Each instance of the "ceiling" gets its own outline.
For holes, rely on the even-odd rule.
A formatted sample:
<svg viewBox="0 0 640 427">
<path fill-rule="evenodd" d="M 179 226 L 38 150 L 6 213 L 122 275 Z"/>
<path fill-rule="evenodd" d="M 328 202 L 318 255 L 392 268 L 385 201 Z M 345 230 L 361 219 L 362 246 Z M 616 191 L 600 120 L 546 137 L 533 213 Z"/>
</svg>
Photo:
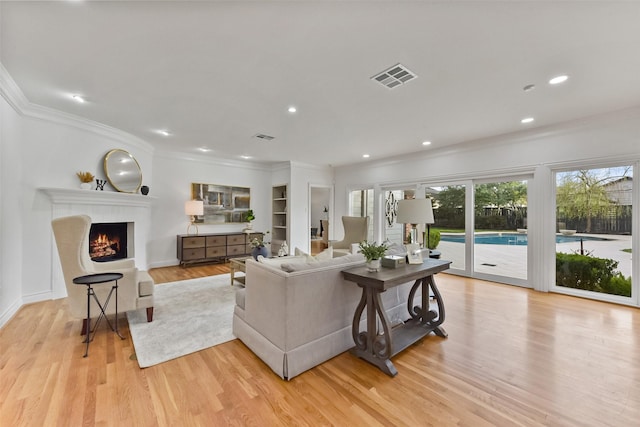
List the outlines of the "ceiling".
<svg viewBox="0 0 640 427">
<path fill-rule="evenodd" d="M 394 1 L 157 1 L 116 1 L 0 2 L 0 60 L 30 102 L 100 122 L 134 135 L 162 150 L 236 159 L 245 154 L 253 161 L 275 162 L 289 160 L 303 163 L 338 166 L 386 158 L 390 156 L 437 149 L 455 144 L 574 120 L 640 105 L 640 2 L 528 1 Z M 391 90 L 377 83 L 370 77 L 400 62 L 419 77 Z M 552 87 L 547 80 L 562 73 L 571 76 L 567 82 Z M 254 137 L 256 133 L 274 136 L 270 142 Z M 81 105 L 70 98 L 75 93 L 87 100 Z M 536 121 L 523 125 L 520 120 L 532 116 Z M 536 85 L 530 92 L 522 89 L 528 84 Z M 296 106 L 297 113 L 288 113 L 289 106 Z M 164 128 L 170 136 L 157 133 Z M 212 151 L 199 153 L 204 146 Z"/>
</svg>

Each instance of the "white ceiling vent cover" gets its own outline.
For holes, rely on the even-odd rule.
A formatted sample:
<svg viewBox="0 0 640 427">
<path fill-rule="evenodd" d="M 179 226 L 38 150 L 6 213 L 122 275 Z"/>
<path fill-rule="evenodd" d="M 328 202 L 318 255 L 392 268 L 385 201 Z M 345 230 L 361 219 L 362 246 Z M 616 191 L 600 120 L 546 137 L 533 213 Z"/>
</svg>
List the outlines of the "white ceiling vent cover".
<svg viewBox="0 0 640 427">
<path fill-rule="evenodd" d="M 270 141 L 276 138 L 274 137 L 269 135 L 263 134 L 257 133 L 259 134 L 254 135 L 254 139 L 255 138 L 261 139 L 266 141 Z"/>
<path fill-rule="evenodd" d="M 374 75 L 371 79 L 376 81 L 390 89 L 392 89 L 414 79 L 418 77 L 417 75 L 409 70 L 401 64 L 397 64 L 378 74 Z"/>
</svg>

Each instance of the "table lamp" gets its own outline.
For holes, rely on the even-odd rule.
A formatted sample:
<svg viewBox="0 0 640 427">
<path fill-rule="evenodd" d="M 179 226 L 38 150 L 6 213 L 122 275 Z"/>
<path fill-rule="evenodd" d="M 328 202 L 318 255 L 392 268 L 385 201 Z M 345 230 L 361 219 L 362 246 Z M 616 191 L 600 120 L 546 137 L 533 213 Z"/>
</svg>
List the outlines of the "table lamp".
<svg viewBox="0 0 640 427">
<path fill-rule="evenodd" d="M 185 202 L 185 214 L 190 216 L 190 223 L 187 229 L 187 234 L 190 234 L 191 227 L 195 227 L 195 235 L 199 234 L 198 233 L 198 227 L 195 223 L 196 219 L 196 216 L 203 215 L 204 213 L 204 204 L 202 200 L 192 200 Z"/>
<path fill-rule="evenodd" d="M 431 200 L 427 198 L 423 199 L 411 199 L 399 200 L 397 203 L 397 215 L 396 222 L 406 224 L 411 224 L 412 228 L 410 234 L 410 243 L 418 243 L 416 224 L 425 224 L 429 225 L 434 223 L 434 219 Z M 427 241 L 425 247 L 429 246 Z"/>
</svg>

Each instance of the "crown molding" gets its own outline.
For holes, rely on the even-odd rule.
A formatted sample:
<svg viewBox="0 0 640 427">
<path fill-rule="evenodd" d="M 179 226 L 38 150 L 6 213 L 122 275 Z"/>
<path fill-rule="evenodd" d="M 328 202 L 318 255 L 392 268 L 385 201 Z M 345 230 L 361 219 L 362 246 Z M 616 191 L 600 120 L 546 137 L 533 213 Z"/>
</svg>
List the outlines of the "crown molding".
<svg viewBox="0 0 640 427">
<path fill-rule="evenodd" d="M 198 162 L 211 165 L 247 169 L 270 172 L 273 168 L 273 164 L 268 162 L 263 162 L 248 160 L 237 160 L 219 156 L 213 157 L 216 154 L 206 154 L 188 153 L 180 151 L 174 151 L 162 149 L 157 149 L 154 154 L 154 157 L 174 160 L 178 159 L 193 162 Z"/>
<path fill-rule="evenodd" d="M 4 66 L 0 62 L 0 94 L 20 116 L 41 120 L 72 127 L 104 137 L 115 140 L 126 145 L 143 151 L 152 155 L 155 150 L 151 144 L 137 137 L 116 128 L 91 120 L 78 116 L 36 104 L 30 102 L 8 72 Z"/>
</svg>

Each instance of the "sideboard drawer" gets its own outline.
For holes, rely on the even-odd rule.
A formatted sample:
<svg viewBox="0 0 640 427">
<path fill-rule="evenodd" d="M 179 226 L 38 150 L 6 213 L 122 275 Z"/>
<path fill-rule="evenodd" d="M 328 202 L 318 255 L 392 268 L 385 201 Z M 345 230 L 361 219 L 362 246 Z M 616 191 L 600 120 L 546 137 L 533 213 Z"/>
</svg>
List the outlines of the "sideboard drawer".
<svg viewBox="0 0 640 427">
<path fill-rule="evenodd" d="M 199 236 L 195 236 L 193 237 L 186 237 L 182 239 L 182 242 L 183 248 L 204 248 L 205 246 L 205 237 Z"/>
<path fill-rule="evenodd" d="M 246 245 L 242 244 L 243 245 L 235 245 L 227 246 L 227 256 L 243 255 L 246 254 Z"/>
<path fill-rule="evenodd" d="M 207 247 L 206 250 L 206 258 L 211 258 L 222 257 L 226 255 L 226 247 L 224 246 L 215 246 L 213 247 Z"/>
<path fill-rule="evenodd" d="M 227 244 L 230 245 L 244 245 L 245 243 L 245 235 L 243 234 L 236 234 L 234 235 L 228 235 L 227 238 Z"/>
<path fill-rule="evenodd" d="M 182 255 L 182 259 L 186 261 L 193 260 L 201 259 L 205 258 L 205 248 L 203 247 L 201 248 L 184 248 L 183 251 Z"/>
<path fill-rule="evenodd" d="M 225 246 L 227 242 L 227 236 L 206 236 L 206 245 L 207 247 L 216 246 Z"/>
</svg>

